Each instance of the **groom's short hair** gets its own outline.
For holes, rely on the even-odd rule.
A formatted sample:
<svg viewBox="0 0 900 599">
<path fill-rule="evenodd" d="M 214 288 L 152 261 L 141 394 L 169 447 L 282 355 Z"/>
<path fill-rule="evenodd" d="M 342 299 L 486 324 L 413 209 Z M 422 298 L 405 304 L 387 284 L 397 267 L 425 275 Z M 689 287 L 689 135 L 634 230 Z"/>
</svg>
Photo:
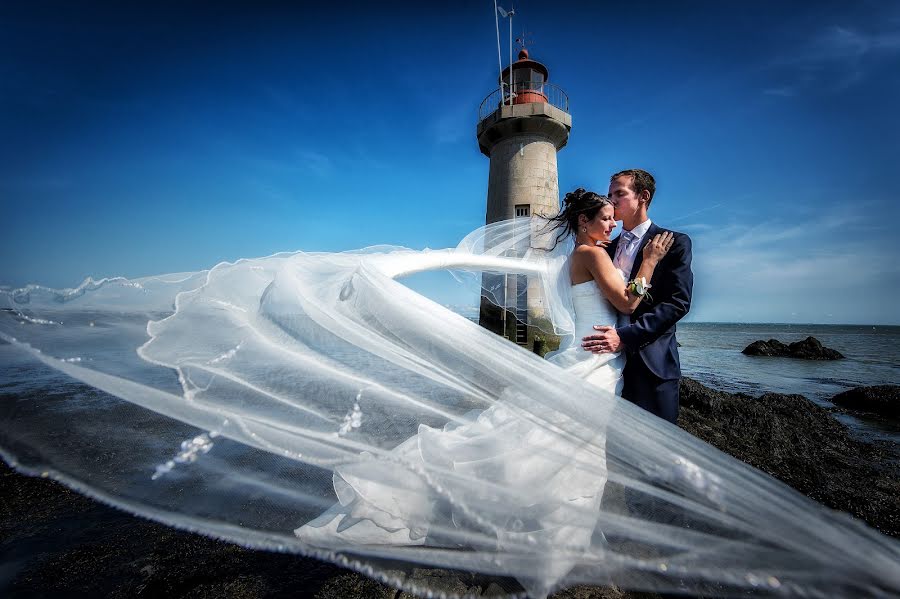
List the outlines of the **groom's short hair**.
<svg viewBox="0 0 900 599">
<path fill-rule="evenodd" d="M 636 194 L 640 194 L 645 190 L 649 192 L 648 208 L 655 194 L 655 178 L 648 172 L 641 169 L 629 169 L 616 173 L 611 177 L 610 182 L 614 181 L 618 178 L 624 176 L 628 176 L 632 177 L 632 182 L 631 187 Z"/>
</svg>

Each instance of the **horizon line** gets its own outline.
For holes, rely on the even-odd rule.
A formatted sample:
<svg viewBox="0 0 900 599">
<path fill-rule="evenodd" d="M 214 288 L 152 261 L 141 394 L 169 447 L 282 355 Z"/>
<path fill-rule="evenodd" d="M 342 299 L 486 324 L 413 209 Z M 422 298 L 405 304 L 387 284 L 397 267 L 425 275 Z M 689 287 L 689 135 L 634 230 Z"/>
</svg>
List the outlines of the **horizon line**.
<svg viewBox="0 0 900 599">
<path fill-rule="evenodd" d="M 819 326 L 853 326 L 892 327 L 900 327 L 900 323 L 893 324 L 885 323 L 833 323 L 811 322 L 787 322 L 765 321 L 746 321 L 742 322 L 736 321 L 717 321 L 711 320 L 709 321 L 683 321 L 677 324 L 752 324 L 757 325 L 761 324 L 772 325 L 790 325 Z"/>
</svg>

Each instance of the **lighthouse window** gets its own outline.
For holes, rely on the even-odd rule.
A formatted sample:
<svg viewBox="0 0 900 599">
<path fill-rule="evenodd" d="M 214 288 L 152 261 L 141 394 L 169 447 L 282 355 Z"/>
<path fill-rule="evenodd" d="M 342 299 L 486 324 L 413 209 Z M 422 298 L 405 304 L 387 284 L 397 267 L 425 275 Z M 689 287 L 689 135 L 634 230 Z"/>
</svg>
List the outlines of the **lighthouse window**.
<svg viewBox="0 0 900 599">
<path fill-rule="evenodd" d="M 514 70 L 514 78 L 516 83 L 530 83 L 533 85 L 541 85 L 544 81 L 544 76 L 542 72 L 532 69 L 525 68 L 521 69 Z"/>
<path fill-rule="evenodd" d="M 528 217 L 530 214 L 530 205 L 515 205 L 515 217 Z"/>
</svg>

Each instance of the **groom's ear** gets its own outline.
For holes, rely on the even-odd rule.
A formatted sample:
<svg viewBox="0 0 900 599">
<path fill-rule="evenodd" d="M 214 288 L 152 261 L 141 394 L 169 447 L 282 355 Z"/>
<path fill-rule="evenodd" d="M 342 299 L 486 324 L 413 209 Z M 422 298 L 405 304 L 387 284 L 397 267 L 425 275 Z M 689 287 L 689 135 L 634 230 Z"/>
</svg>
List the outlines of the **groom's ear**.
<svg viewBox="0 0 900 599">
<path fill-rule="evenodd" d="M 644 202 L 645 203 L 649 206 L 650 200 L 650 194 L 649 190 L 646 190 L 646 189 L 641 192 L 639 196 L 639 200 Z"/>
</svg>

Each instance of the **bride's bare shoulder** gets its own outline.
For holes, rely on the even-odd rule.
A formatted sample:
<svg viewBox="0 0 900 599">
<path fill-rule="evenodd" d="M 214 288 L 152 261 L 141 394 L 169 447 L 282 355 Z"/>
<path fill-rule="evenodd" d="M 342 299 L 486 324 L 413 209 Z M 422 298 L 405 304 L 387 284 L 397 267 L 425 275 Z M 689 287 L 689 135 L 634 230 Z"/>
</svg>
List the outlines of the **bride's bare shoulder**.
<svg viewBox="0 0 900 599">
<path fill-rule="evenodd" d="M 576 247 L 572 255 L 580 259 L 594 261 L 612 261 L 604 247 L 583 244 Z"/>
<path fill-rule="evenodd" d="M 605 254 L 606 252 L 605 248 L 597 245 L 582 244 L 575 247 L 574 252 L 577 253 L 589 253 L 600 252 Z"/>
</svg>

